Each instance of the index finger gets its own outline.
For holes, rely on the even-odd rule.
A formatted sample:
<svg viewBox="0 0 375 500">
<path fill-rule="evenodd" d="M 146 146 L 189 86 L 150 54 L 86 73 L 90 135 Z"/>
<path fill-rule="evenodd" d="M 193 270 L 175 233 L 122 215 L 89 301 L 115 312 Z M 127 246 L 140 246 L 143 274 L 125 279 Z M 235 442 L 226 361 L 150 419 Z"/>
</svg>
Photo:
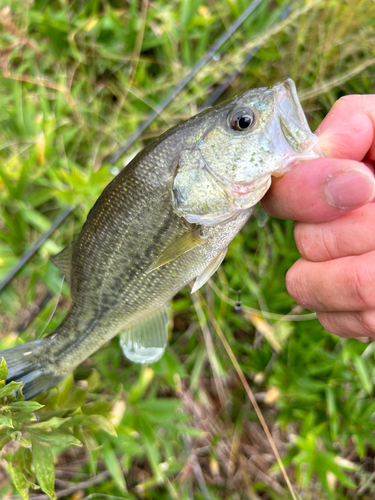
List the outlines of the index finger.
<svg viewBox="0 0 375 500">
<path fill-rule="evenodd" d="M 375 158 L 375 95 L 350 95 L 341 98 L 335 103 L 316 131 L 319 138 L 319 143 L 321 148 L 325 155 L 329 157 L 350 159 L 360 161 L 366 157 L 374 162 Z"/>
</svg>

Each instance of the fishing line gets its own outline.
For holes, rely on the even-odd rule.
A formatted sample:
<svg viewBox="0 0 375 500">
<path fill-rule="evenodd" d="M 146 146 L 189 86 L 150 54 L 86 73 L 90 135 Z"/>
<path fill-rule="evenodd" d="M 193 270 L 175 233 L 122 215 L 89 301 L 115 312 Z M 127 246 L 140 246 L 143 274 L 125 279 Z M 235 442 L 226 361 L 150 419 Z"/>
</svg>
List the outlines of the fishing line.
<svg viewBox="0 0 375 500">
<path fill-rule="evenodd" d="M 293 499 L 294 500 L 299 500 L 290 481 L 276 446 L 269 429 L 258 404 L 250 387 L 238 362 L 220 326 L 212 313 L 208 307 L 205 300 L 199 291 L 195 292 L 198 295 L 199 301 L 203 304 L 204 308 L 222 343 L 236 371 L 256 413 L 265 434 L 287 485 Z"/>
<path fill-rule="evenodd" d="M 47 321 L 47 322 L 42 331 L 37 338 L 38 339 L 40 339 L 48 326 L 56 310 L 61 296 L 63 284 L 65 279 L 63 275 L 62 277 L 61 284 L 55 305 Z"/>
<path fill-rule="evenodd" d="M 263 311 L 241 304 L 242 310 L 247 313 L 256 315 L 265 318 L 280 321 L 302 321 L 313 320 L 317 319 L 316 313 L 298 314 L 286 313 L 288 314 L 280 314 Z M 236 302 L 224 293 L 215 283 L 211 278 L 207 283 L 217 296 L 223 301 L 230 305 L 235 306 Z"/>
</svg>

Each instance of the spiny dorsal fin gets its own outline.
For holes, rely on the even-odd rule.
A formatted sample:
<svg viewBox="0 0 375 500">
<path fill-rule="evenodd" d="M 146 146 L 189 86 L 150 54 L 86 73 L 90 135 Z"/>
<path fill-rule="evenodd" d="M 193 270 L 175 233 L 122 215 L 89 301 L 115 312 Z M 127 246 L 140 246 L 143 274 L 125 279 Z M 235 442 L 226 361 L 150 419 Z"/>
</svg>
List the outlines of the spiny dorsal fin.
<svg viewBox="0 0 375 500">
<path fill-rule="evenodd" d="M 150 313 L 143 321 L 132 326 L 121 332 L 120 339 L 120 345 L 125 356 L 131 361 L 139 363 L 152 363 L 158 361 L 164 353 L 168 340 L 168 326 L 169 318 L 167 306 Z"/>
<path fill-rule="evenodd" d="M 228 248 L 226 248 L 216 256 L 204 270 L 196 279 L 196 280 L 191 291 L 191 294 L 195 292 L 208 281 L 211 276 L 215 273 L 221 264 L 225 257 Z"/>
<path fill-rule="evenodd" d="M 174 260 L 180 256 L 202 244 L 206 243 L 208 240 L 208 238 L 202 238 L 199 233 L 202 230 L 198 227 L 192 229 L 183 235 L 168 246 L 159 256 L 152 264 L 147 271 L 148 273 Z"/>
<path fill-rule="evenodd" d="M 51 258 L 51 262 L 61 271 L 70 286 L 71 270 L 71 266 L 73 247 L 73 242 L 69 243 L 61 252 Z"/>
</svg>

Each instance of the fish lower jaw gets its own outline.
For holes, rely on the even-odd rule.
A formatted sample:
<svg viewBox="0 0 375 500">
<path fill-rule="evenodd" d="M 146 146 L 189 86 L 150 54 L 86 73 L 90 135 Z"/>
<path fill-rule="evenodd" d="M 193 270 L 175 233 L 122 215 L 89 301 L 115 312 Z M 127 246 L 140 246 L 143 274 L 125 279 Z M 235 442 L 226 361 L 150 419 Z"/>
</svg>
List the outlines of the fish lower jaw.
<svg viewBox="0 0 375 500">
<path fill-rule="evenodd" d="M 324 155 L 320 148 L 318 141 L 318 138 L 314 136 L 314 138 L 308 146 L 304 147 L 303 151 L 299 153 L 288 153 L 283 156 L 282 162 L 282 167 L 272 172 L 272 176 L 276 177 L 280 177 L 284 175 L 295 167 L 302 163 L 302 162 L 323 157 Z"/>
<path fill-rule="evenodd" d="M 258 192 L 260 188 L 261 188 L 263 184 L 259 185 L 259 184 L 256 180 L 255 182 L 245 183 L 246 182 L 242 183 L 233 184 L 231 187 L 231 192 L 237 197 L 244 197 L 252 193 Z M 264 184 L 267 184 L 267 180 L 265 183 Z"/>
<path fill-rule="evenodd" d="M 231 187 L 232 195 L 234 199 L 235 206 L 237 210 L 245 210 L 257 204 L 262 198 L 268 190 L 271 184 L 271 174 L 255 181 L 248 183 L 233 184 Z"/>
</svg>

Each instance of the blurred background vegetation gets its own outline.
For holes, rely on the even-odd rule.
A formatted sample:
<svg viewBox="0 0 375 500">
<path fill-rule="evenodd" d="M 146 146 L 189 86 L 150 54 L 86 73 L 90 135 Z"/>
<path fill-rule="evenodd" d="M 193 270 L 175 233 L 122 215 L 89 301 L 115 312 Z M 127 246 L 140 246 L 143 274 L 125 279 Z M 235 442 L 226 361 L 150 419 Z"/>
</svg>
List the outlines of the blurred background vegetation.
<svg viewBox="0 0 375 500">
<path fill-rule="evenodd" d="M 262 429 L 216 331 L 221 327 L 260 405 L 296 492 L 304 499 L 373 499 L 375 495 L 374 346 L 330 336 L 309 313 L 300 309 L 286 293 L 284 275 L 297 257 L 291 223 L 253 218 L 231 244 L 222 268 L 196 297 L 184 288 L 172 304 L 174 320 L 168 351 L 157 364 L 142 367 L 124 360 L 116 338 L 85 362 L 59 386 L 31 402 L 14 401 L 14 388 L 0 383 L 0 498 L 29 498 L 62 498 L 80 500 L 84 498 L 273 500 L 291 498 Z M 375 2 L 368 0 L 291 1 L 265 0 L 135 143 L 114 165 L 107 158 L 126 142 L 130 135 L 250 3 L 244 0 L 22 0 L 0 0 L 0 279 L 4 278 L 21 256 L 50 226 L 52 221 L 70 204 L 75 210 L 0 294 L 1 350 L 51 332 L 61 321 L 69 306 L 69 289 L 48 259 L 73 239 L 102 189 L 134 154 L 169 127 L 195 114 L 232 71 L 242 68 L 222 98 L 228 98 L 251 87 L 268 86 L 290 76 L 296 81 L 302 103 L 313 130 L 341 95 L 375 92 Z M 241 290 L 242 312 L 233 310 L 238 296 L 233 290 Z M 255 55 L 243 69 L 242 61 L 256 47 Z M 6 366 L 0 365 L 0 380 L 6 378 Z M 210 321 L 207 310 L 215 315 L 217 323 Z"/>
</svg>

